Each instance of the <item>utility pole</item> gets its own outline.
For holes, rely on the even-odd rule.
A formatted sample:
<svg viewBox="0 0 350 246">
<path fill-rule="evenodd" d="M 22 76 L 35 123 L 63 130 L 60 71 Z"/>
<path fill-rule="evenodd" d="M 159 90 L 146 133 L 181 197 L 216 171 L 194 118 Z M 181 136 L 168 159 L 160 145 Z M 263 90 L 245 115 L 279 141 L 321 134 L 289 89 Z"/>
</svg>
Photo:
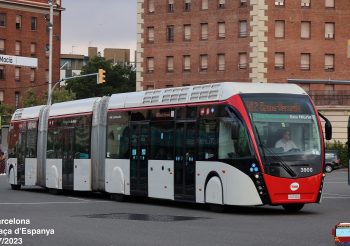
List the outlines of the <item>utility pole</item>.
<svg viewBox="0 0 350 246">
<path fill-rule="evenodd" d="M 53 48 L 53 11 L 54 5 L 53 1 L 55 0 L 48 0 L 48 3 L 50 7 L 50 21 L 48 25 L 49 31 L 49 70 L 48 93 L 48 97 L 50 97 L 51 93 L 52 81 L 52 72 Z M 48 98 L 49 101 L 50 98 Z"/>
</svg>

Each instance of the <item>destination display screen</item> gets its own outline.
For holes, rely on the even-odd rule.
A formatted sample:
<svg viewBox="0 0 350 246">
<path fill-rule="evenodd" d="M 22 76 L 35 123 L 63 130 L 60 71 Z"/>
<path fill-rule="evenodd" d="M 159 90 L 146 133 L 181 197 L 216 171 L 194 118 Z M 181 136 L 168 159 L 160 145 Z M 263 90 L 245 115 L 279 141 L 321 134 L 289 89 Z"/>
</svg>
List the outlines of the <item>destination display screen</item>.
<svg viewBox="0 0 350 246">
<path fill-rule="evenodd" d="M 336 228 L 336 236 L 339 237 L 350 237 L 350 227 L 340 227 Z"/>
</svg>

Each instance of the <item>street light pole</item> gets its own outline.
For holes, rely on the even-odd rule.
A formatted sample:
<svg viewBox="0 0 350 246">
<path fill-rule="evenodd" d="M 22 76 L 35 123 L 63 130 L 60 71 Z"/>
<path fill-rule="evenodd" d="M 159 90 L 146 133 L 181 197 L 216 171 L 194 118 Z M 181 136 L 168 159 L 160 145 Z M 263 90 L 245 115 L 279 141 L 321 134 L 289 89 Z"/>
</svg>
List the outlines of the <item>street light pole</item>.
<svg viewBox="0 0 350 246">
<path fill-rule="evenodd" d="M 51 94 L 52 80 L 52 73 L 53 49 L 53 9 L 54 7 L 53 0 L 48 0 L 48 3 L 50 7 L 50 16 L 49 31 L 49 71 L 48 92 L 48 96 L 49 98 Z"/>
</svg>

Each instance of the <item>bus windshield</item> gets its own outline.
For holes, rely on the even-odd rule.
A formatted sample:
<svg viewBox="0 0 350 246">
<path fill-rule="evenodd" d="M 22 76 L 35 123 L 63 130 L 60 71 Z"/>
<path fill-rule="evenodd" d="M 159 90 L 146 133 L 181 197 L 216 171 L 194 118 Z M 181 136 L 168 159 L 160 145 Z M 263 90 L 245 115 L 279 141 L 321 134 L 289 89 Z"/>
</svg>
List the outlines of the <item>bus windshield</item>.
<svg viewBox="0 0 350 246">
<path fill-rule="evenodd" d="M 301 95 L 265 94 L 250 94 L 242 97 L 252 123 L 255 135 L 266 173 L 274 176 L 285 177 L 305 177 L 320 173 L 322 168 L 321 157 L 321 139 L 316 114 L 308 97 Z"/>
</svg>

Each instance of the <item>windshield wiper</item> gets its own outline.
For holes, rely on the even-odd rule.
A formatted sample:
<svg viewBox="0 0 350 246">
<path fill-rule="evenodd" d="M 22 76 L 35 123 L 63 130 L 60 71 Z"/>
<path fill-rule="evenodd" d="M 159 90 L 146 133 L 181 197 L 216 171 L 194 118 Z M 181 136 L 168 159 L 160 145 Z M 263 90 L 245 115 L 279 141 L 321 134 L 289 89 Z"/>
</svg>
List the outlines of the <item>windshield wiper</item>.
<svg viewBox="0 0 350 246">
<path fill-rule="evenodd" d="M 286 164 L 280 156 L 275 155 L 273 151 L 266 147 L 261 140 L 261 139 L 260 135 L 256 126 L 255 125 L 255 130 L 258 138 L 259 144 L 262 150 L 265 162 L 267 165 L 267 157 L 265 151 L 266 149 L 274 161 L 278 162 L 276 163 L 269 163 L 269 165 L 274 164 L 279 164 L 290 176 L 295 177 L 297 176 L 295 172 Z"/>
</svg>

